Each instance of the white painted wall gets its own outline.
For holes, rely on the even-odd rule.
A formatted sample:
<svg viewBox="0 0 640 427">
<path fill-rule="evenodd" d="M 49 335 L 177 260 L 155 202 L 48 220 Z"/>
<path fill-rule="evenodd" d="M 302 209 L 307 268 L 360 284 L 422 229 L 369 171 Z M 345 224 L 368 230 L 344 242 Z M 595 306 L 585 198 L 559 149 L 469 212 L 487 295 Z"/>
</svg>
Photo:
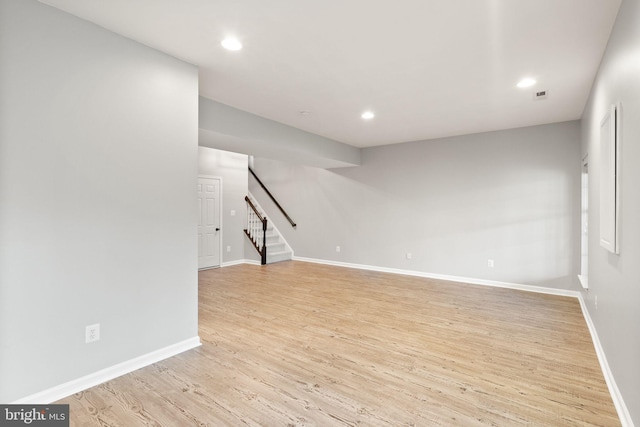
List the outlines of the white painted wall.
<svg viewBox="0 0 640 427">
<path fill-rule="evenodd" d="M 197 68 L 33 0 L 0 0 L 0 402 L 7 403 L 133 358 L 197 336 L 197 249 L 196 208 L 198 79 Z M 84 344 L 86 324 L 101 323 L 101 341 Z"/>
<path fill-rule="evenodd" d="M 640 299 L 640 169 L 638 165 L 640 158 L 640 52 L 640 0 L 623 0 L 617 19 L 582 119 L 582 155 L 588 153 L 589 159 L 589 291 L 584 293 L 590 315 L 594 323 L 611 369 L 634 423 L 640 425 Z M 605 250 L 599 243 L 600 196 L 599 192 L 600 172 L 600 123 L 611 104 L 621 102 L 622 123 L 620 175 L 620 252 L 618 256 Z M 596 295 L 598 300 L 597 309 L 595 303 Z"/>
<path fill-rule="evenodd" d="M 363 149 L 361 167 L 327 170 L 264 159 L 255 159 L 255 171 L 298 225 L 296 230 L 292 229 L 250 177 L 250 189 L 295 250 L 296 256 L 448 275 L 576 290 L 580 255 L 580 150 L 578 121 L 556 124 Z M 496 267 L 488 268 L 488 259 L 493 259 Z M 412 259 L 406 259 L 406 252 L 412 253 Z M 339 244 L 341 252 L 334 250 Z"/>
<path fill-rule="evenodd" d="M 222 177 L 222 201 L 223 209 L 222 222 L 223 250 L 221 259 L 223 264 L 245 259 L 244 250 L 246 237 L 243 231 L 246 227 L 247 213 L 244 197 L 248 194 L 248 156 L 246 155 L 203 147 L 199 147 L 199 174 Z M 231 251 L 227 252 L 227 246 L 231 246 Z M 235 215 L 231 215 L 231 211 L 235 211 Z"/>
</svg>

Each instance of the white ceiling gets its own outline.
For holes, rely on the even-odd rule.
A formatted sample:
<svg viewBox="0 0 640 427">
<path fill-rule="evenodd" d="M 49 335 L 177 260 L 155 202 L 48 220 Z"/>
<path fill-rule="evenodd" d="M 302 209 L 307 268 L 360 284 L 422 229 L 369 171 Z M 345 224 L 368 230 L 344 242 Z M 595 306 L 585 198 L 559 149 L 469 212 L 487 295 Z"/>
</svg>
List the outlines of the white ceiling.
<svg viewBox="0 0 640 427">
<path fill-rule="evenodd" d="M 199 66 L 201 95 L 249 112 L 344 143 L 364 147 L 579 119 L 587 98 L 620 4 L 618 0 L 321 0 L 43 0 L 47 3 L 111 30 Z M 245 46 L 238 52 L 225 51 L 219 44 L 224 35 L 236 35 Z M 516 89 L 517 80 L 529 75 L 539 82 L 530 89 Z M 375 119 L 366 122 L 359 117 L 366 108 L 375 112 Z M 534 101 L 533 91 L 549 90 L 548 99 Z M 305 118 L 299 111 L 310 111 Z"/>
</svg>

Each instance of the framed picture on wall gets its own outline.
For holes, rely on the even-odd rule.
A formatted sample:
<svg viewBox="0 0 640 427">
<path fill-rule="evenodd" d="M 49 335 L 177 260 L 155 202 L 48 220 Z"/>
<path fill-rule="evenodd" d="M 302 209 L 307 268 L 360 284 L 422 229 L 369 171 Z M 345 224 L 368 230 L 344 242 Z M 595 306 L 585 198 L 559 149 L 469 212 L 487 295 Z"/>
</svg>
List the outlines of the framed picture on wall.
<svg viewBox="0 0 640 427">
<path fill-rule="evenodd" d="M 600 246 L 613 253 L 619 253 L 619 204 L 620 154 L 620 104 L 611 106 L 601 122 L 600 131 Z"/>
</svg>

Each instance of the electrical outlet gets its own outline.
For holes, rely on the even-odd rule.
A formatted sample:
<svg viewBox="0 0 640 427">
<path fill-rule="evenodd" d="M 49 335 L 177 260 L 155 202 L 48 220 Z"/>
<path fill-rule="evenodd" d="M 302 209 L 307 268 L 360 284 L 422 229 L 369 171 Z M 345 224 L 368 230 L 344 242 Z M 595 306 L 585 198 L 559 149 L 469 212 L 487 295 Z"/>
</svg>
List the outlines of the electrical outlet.
<svg viewBox="0 0 640 427">
<path fill-rule="evenodd" d="M 341 247 L 340 246 L 336 246 L 336 252 L 339 252 L 337 253 L 341 252 Z"/>
<path fill-rule="evenodd" d="M 88 343 L 94 342 L 99 340 L 100 338 L 100 324 L 96 324 L 92 325 L 86 326 L 85 335 L 85 342 Z"/>
<path fill-rule="evenodd" d="M 489 268 L 494 268 L 494 261 L 493 259 L 489 259 L 487 263 L 487 264 Z"/>
<path fill-rule="evenodd" d="M 408 260 L 412 259 L 412 253 L 406 253 L 406 257 Z"/>
<path fill-rule="evenodd" d="M 230 212 L 230 216 L 234 216 L 236 215 L 236 211 L 235 210 L 231 210 Z"/>
<path fill-rule="evenodd" d="M 226 250 L 228 253 L 231 252 L 231 246 L 227 246 Z"/>
</svg>

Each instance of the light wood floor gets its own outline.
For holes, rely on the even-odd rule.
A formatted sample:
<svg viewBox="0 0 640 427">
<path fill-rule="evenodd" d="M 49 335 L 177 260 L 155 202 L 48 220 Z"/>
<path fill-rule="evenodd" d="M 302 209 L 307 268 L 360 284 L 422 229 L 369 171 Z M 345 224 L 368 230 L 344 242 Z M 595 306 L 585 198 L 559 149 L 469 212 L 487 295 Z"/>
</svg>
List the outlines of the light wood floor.
<svg viewBox="0 0 640 427">
<path fill-rule="evenodd" d="M 620 426 L 577 299 L 296 262 L 284 262 L 263 267 L 244 265 L 200 272 L 200 347 L 57 402 L 69 403 L 72 426 L 227 426 L 523 426 Z"/>
</svg>

